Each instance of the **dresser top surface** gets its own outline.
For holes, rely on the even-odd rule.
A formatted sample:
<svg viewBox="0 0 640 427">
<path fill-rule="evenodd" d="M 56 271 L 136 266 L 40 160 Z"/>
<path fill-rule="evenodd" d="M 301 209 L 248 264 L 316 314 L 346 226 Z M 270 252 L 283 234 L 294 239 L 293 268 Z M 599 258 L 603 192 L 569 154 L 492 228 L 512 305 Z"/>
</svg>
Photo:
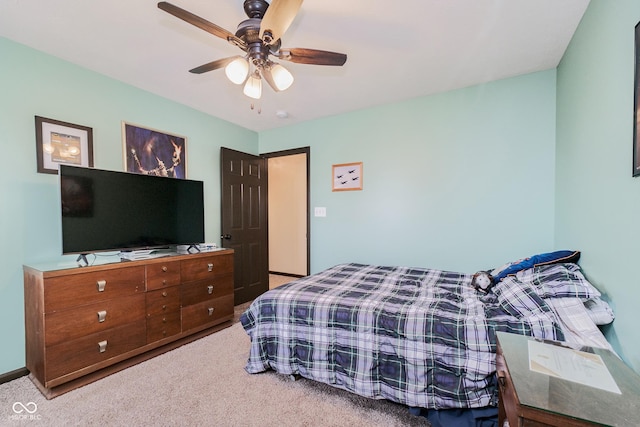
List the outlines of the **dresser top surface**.
<svg viewBox="0 0 640 427">
<path fill-rule="evenodd" d="M 613 426 L 626 426 L 637 425 L 640 406 L 640 377 L 609 350 L 591 347 L 570 348 L 558 342 L 541 340 L 521 335 L 497 332 L 498 343 L 501 349 L 519 401 L 521 405 L 578 419 Z M 595 387 L 565 378 L 571 377 L 571 370 L 584 377 L 587 383 L 594 379 L 598 372 L 608 372 L 614 383 L 613 388 L 621 392 L 608 391 L 604 381 L 598 379 Z M 537 357 L 547 358 L 548 363 L 536 364 Z M 562 372 L 554 372 L 550 366 Z M 586 373 L 590 368 L 594 371 Z"/>
<path fill-rule="evenodd" d="M 171 251 L 158 252 L 157 256 L 145 259 L 135 260 L 129 260 L 121 259 L 118 253 L 95 254 L 95 259 L 89 261 L 89 266 L 84 266 L 74 260 L 50 262 L 35 263 L 24 265 L 24 270 L 31 270 L 47 274 L 66 273 L 64 274 L 89 272 L 97 269 L 112 268 L 119 268 L 171 261 L 177 261 L 185 259 L 190 259 L 215 255 L 231 254 L 234 250 L 223 248 L 218 248 L 210 250 L 202 251 L 194 253 L 186 253 Z"/>
</svg>

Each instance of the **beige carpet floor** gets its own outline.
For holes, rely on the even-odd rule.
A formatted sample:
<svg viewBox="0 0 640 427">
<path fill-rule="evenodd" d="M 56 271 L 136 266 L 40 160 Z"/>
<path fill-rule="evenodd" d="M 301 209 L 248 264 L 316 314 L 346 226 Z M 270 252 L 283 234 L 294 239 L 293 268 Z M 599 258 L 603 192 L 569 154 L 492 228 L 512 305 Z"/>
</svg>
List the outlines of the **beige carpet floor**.
<svg viewBox="0 0 640 427">
<path fill-rule="evenodd" d="M 428 426 L 426 419 L 410 415 L 406 407 L 389 402 L 363 398 L 347 392 L 304 379 L 295 381 L 273 372 L 251 375 L 243 371 L 248 354 L 249 340 L 240 323 L 234 323 L 231 327 L 73 391 L 47 401 L 26 376 L 0 385 L 0 425 L 81 426 L 320 426 Z"/>
</svg>

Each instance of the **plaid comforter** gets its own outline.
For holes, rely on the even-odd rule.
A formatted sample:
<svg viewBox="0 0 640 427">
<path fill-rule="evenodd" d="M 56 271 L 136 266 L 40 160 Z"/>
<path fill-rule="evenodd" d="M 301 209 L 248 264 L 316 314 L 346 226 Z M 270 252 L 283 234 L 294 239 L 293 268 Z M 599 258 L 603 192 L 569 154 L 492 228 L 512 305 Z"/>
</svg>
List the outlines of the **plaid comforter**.
<svg viewBox="0 0 640 427">
<path fill-rule="evenodd" d="M 341 388 L 369 398 L 386 399 L 413 407 L 436 408 L 474 408 L 498 404 L 495 371 L 496 331 L 512 332 L 547 339 L 562 339 L 562 334 L 553 312 L 541 296 L 541 287 L 552 272 L 531 274 L 524 282 L 513 275 L 500 282 L 490 294 L 482 294 L 471 286 L 472 275 L 431 269 L 344 264 L 295 281 L 270 291 L 258 297 L 241 317 L 241 323 L 252 340 L 246 371 L 252 374 L 272 369 L 282 374 L 295 374 Z"/>
</svg>

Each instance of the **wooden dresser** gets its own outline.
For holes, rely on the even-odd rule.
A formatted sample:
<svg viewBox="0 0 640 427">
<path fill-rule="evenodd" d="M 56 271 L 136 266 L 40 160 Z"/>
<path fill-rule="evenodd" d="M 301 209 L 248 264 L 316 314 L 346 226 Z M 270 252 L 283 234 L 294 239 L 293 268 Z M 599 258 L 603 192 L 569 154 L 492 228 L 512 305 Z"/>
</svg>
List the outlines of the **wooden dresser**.
<svg viewBox="0 0 640 427">
<path fill-rule="evenodd" d="M 173 254 L 165 257 L 136 261 L 126 261 L 94 266 L 59 269 L 39 268 L 24 266 L 24 285 L 26 352 L 26 364 L 31 379 L 48 399 L 165 352 L 231 325 L 234 311 L 233 250 L 224 250 L 181 255 Z"/>
</svg>

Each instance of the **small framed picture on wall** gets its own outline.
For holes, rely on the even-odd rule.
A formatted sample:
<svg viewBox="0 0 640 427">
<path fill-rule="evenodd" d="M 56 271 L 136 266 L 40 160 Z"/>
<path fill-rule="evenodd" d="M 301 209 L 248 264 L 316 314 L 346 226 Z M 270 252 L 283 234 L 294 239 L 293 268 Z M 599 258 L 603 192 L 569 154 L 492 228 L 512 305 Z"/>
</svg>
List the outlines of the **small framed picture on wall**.
<svg viewBox="0 0 640 427">
<path fill-rule="evenodd" d="M 353 163 L 337 164 L 332 166 L 332 178 L 333 180 L 332 191 L 346 191 L 363 190 L 363 163 L 359 162 Z"/>
<path fill-rule="evenodd" d="M 60 164 L 88 167 L 93 167 L 93 137 L 92 128 L 43 117 L 35 116 L 37 167 L 37 173 L 58 174 Z"/>
</svg>

